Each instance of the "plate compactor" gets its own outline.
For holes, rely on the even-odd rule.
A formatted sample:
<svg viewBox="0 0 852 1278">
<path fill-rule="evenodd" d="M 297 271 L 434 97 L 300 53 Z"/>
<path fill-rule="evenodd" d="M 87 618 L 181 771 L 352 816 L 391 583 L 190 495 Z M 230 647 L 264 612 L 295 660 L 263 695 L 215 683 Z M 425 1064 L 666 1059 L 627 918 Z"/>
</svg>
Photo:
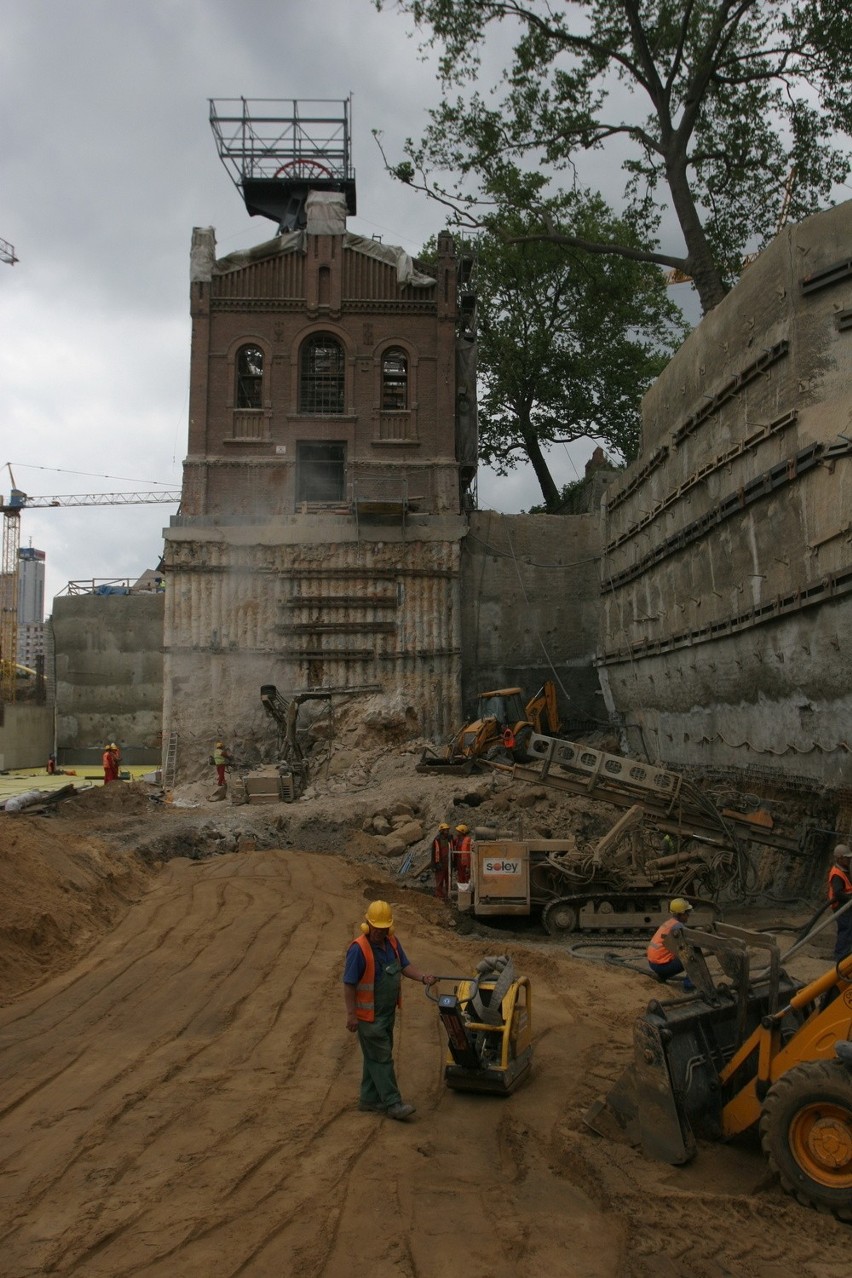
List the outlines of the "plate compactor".
<svg viewBox="0 0 852 1278">
<path fill-rule="evenodd" d="M 454 981 L 456 986 L 453 994 L 426 993 L 437 1005 L 448 1043 L 444 1075 L 447 1085 L 455 1090 L 510 1094 L 530 1070 L 532 1056 L 531 1033 L 531 992 L 529 978 L 516 976 L 511 959 L 507 956 L 492 956 L 480 960 L 475 977 L 442 976 L 437 981 Z"/>
</svg>

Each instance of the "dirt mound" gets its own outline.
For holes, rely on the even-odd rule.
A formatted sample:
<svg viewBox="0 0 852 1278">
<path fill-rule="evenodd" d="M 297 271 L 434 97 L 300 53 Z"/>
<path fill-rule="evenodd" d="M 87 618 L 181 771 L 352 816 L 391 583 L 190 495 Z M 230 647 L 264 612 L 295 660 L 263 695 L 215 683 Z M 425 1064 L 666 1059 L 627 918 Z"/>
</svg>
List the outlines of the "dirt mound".
<svg viewBox="0 0 852 1278">
<path fill-rule="evenodd" d="M 484 955 L 506 951 L 447 931 L 450 911 L 432 898 L 405 891 L 378 870 L 327 854 L 272 850 L 168 863 L 145 895 L 77 968 L 0 1011 L 0 1136 L 5 1162 L 2 1274 L 17 1278 L 59 1273 L 85 1278 L 146 1275 L 342 1278 L 366 1262 L 378 1276 L 437 1278 L 462 1267 L 478 1278 L 568 1274 L 599 1278 L 821 1278 L 848 1273 L 848 1228 L 783 1195 L 755 1144 L 704 1145 L 692 1165 L 678 1169 L 646 1161 L 635 1149 L 594 1135 L 582 1122 L 589 1103 L 613 1083 L 631 1054 L 631 1024 L 653 988 L 636 973 L 575 961 L 563 947 L 509 942 L 517 970 L 531 978 L 534 1054 L 531 1077 L 509 1098 L 449 1092 L 442 1075 L 447 1040 L 425 991 L 406 981 L 395 1049 L 399 1082 L 418 1112 L 405 1124 L 357 1111 L 360 1053 L 346 1030 L 340 984 L 343 955 L 370 898 L 391 899 L 397 928 L 411 960 L 429 971 L 467 973 Z"/>
<path fill-rule="evenodd" d="M 68 966 L 119 920 L 131 903 L 139 899 L 149 885 L 149 874 L 137 857 L 115 850 L 93 828 L 93 820 L 106 809 L 124 812 L 137 803 L 136 797 L 97 799 L 102 792 L 92 790 L 71 799 L 48 817 L 0 814 L 0 1002 L 7 1003 L 51 973 Z"/>
</svg>

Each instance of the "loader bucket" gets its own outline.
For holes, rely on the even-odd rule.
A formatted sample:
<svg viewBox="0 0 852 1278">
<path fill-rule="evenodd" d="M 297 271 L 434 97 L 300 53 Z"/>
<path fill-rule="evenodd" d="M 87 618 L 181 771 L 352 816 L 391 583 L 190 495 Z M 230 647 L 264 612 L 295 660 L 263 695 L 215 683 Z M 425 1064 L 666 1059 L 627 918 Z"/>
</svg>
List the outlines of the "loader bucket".
<svg viewBox="0 0 852 1278">
<path fill-rule="evenodd" d="M 768 981 L 758 981 L 748 989 L 744 1002 L 731 988 L 719 985 L 711 997 L 699 993 L 665 1002 L 654 1000 L 634 1025 L 634 1060 L 606 1097 L 606 1103 L 632 1142 L 641 1146 L 647 1157 L 673 1164 L 687 1163 L 696 1153 L 696 1135 L 715 1140 L 722 1138 L 722 1109 L 727 1100 L 718 1078 L 728 1059 L 768 1012 L 771 996 Z M 786 1001 L 799 986 L 782 974 L 779 991 Z M 746 1080 L 738 1073 L 736 1085 L 741 1087 Z"/>
<path fill-rule="evenodd" d="M 478 760 L 470 759 L 460 761 L 456 759 L 446 759 L 431 755 L 424 755 L 415 767 L 416 773 L 437 773 L 450 776 L 469 776 L 475 771 L 479 770 Z"/>
</svg>

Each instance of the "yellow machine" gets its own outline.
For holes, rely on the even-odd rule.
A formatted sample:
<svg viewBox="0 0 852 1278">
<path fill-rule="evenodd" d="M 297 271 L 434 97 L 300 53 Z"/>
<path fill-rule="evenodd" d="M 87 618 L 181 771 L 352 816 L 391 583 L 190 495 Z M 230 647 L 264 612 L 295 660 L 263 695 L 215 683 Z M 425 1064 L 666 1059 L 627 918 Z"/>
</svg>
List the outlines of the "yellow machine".
<svg viewBox="0 0 852 1278">
<path fill-rule="evenodd" d="M 440 754 L 425 752 L 418 766 L 423 770 L 446 768 L 469 769 L 477 760 L 490 759 L 512 761 L 528 759 L 527 748 L 533 733 L 558 734 L 561 724 L 558 713 L 555 683 L 547 681 L 531 699 L 525 701 L 523 690 L 518 687 L 498 689 L 481 693 L 478 700 L 477 718 L 461 727 Z"/>
<path fill-rule="evenodd" d="M 516 977 L 511 959 L 506 956 L 484 958 L 477 966 L 477 975 L 471 978 L 439 977 L 439 981 L 455 981 L 455 992 L 445 995 L 429 995 L 438 1005 L 439 1015 L 447 1035 L 448 1045 L 444 1074 L 447 1085 L 454 1090 L 485 1092 L 507 1095 L 513 1091 L 530 1070 L 532 1058 L 532 1014 L 530 981 L 527 977 Z"/>
<path fill-rule="evenodd" d="M 804 1203 L 852 1221 L 852 955 L 844 959 L 818 979 L 804 985 L 789 978 L 781 967 L 778 947 L 770 937 L 717 923 L 709 933 L 686 928 L 677 949 L 697 994 L 665 1002 L 652 1001 L 634 1028 L 634 1061 L 607 1097 L 607 1105 L 647 1156 L 675 1164 L 687 1162 L 696 1152 L 696 1136 L 724 1140 L 757 1128 L 765 1155 L 785 1190 Z M 713 986 L 704 953 L 715 953 L 728 981 Z M 751 953 L 763 949 L 769 961 L 750 974 Z M 585 1119 L 596 1130 L 603 1106 L 599 1103 Z"/>
</svg>

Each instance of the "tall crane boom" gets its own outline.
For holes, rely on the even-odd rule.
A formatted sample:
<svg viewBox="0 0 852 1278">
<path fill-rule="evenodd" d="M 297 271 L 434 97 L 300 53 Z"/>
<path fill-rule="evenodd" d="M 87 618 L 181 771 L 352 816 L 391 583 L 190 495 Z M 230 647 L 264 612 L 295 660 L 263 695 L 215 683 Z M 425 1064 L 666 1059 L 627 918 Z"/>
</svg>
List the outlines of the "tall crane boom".
<svg viewBox="0 0 852 1278">
<path fill-rule="evenodd" d="M 181 499 L 181 490 L 157 490 L 129 493 L 106 493 L 72 494 L 48 496 L 44 495 L 32 496 L 24 495 L 21 505 L 27 508 L 37 508 L 75 506 L 89 506 L 139 504 L 178 504 Z"/>
<path fill-rule="evenodd" d="M 16 673 L 18 630 L 18 608 L 20 517 L 23 509 L 77 506 L 109 506 L 133 504 L 179 504 L 182 495 L 179 490 L 163 490 L 116 493 L 100 493 L 30 496 L 17 488 L 11 468 L 7 463 L 11 484 L 8 502 L 0 495 L 0 512 L 3 516 L 2 569 L 0 576 L 0 702 L 12 702 L 16 701 Z"/>
</svg>

